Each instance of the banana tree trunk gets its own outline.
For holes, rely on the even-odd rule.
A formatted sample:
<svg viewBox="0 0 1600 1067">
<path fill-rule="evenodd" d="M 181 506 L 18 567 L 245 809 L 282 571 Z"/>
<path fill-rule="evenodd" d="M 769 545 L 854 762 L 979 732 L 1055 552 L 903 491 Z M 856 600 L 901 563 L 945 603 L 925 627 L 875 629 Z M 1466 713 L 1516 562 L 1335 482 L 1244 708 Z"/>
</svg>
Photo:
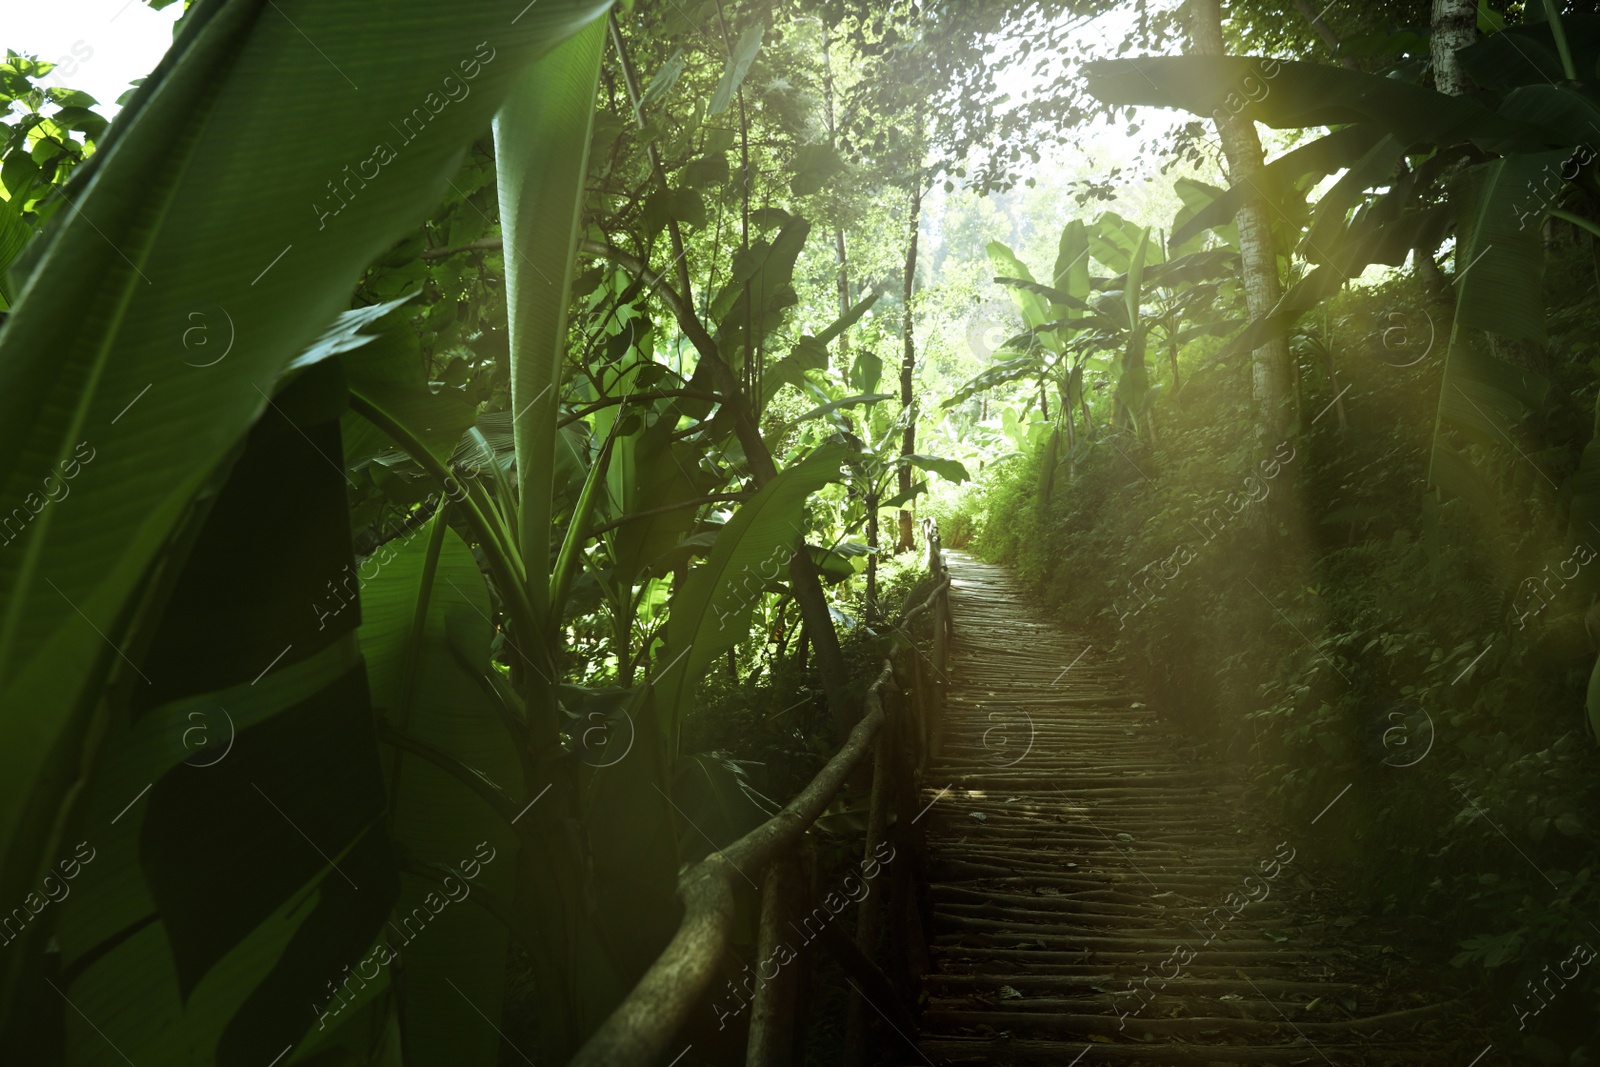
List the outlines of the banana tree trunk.
<svg viewBox="0 0 1600 1067">
<path fill-rule="evenodd" d="M 1283 295 L 1271 223 L 1271 205 L 1261 196 L 1242 204 L 1235 219 L 1239 233 L 1247 309 L 1252 320 L 1267 315 Z M 1252 393 L 1260 412 L 1261 430 L 1272 441 L 1285 437 L 1293 407 L 1291 371 L 1286 341 L 1278 339 L 1255 350 L 1252 356 Z M 1230 184 L 1257 183 L 1264 168 L 1263 150 L 1252 120 L 1219 109 L 1214 118 L 1228 167 Z M 1189 53 L 1197 55 L 1225 55 L 1219 0 L 1191 0 Z"/>
<path fill-rule="evenodd" d="M 567 299 L 575 263 L 589 145 L 606 24 L 599 19 L 528 69 L 496 117 L 494 127 L 511 351 L 511 394 L 520 514 L 519 545 L 527 576 L 526 591 L 538 633 L 515 633 L 524 667 L 518 678 L 524 693 L 536 767 L 556 783 L 552 798 L 528 809 L 536 845 L 519 856 L 515 908 L 534 927 L 538 943 L 531 957 L 542 1002 L 538 1028 L 543 1060 L 557 1063 L 568 1058 L 610 1005 L 591 1003 L 579 980 L 585 948 L 584 887 L 589 860 L 570 828 L 583 812 L 576 769 L 559 747 L 553 648 L 560 632 L 550 601 L 553 490 L 561 379 L 566 365 Z"/>
</svg>

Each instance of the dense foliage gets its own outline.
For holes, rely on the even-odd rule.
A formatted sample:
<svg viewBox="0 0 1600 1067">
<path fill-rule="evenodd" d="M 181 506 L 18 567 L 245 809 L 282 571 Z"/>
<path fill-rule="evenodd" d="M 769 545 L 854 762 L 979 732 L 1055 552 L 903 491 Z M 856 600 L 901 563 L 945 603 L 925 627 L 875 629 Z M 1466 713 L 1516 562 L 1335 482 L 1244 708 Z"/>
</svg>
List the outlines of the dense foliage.
<svg viewBox="0 0 1600 1067">
<path fill-rule="evenodd" d="M 1318 841 L 1368 907 L 1427 933 L 1440 960 L 1486 980 L 1510 1046 L 1530 1062 L 1589 1062 L 1596 1048 L 1594 979 L 1552 996 L 1548 965 L 1593 939 L 1597 705 L 1593 475 L 1597 316 L 1589 89 L 1572 74 L 1593 66 L 1594 19 L 1579 14 L 1507 27 L 1488 11 L 1482 42 L 1457 54 L 1481 92 L 1455 99 L 1432 90 L 1426 35 L 1391 40 L 1388 78 L 1304 62 L 1196 58 L 1136 60 L 1094 67 L 1090 88 L 1113 101 L 1240 111 L 1277 127 L 1334 126 L 1171 230 L 1182 241 L 1265 192 L 1272 200 L 1279 269 L 1290 286 L 1277 307 L 1226 342 L 1191 339 L 1171 361 L 1168 388 L 1144 419 L 1123 420 L 1130 375 L 1160 373 L 1161 359 L 1089 362 L 1081 445 L 1064 459 L 1038 419 L 1033 441 L 985 471 L 973 493 L 945 508 L 946 533 L 1014 566 L 1067 623 L 1125 654 L 1152 705 L 1248 768 L 1257 793 Z M 1289 434 L 1270 438 L 1240 372 L 1248 350 L 1287 333 L 1294 385 Z M 1093 283 L 1112 297 L 1133 289 L 1138 273 L 1096 254 L 1119 278 Z M 1351 285 L 1368 265 L 1411 259 L 1413 271 Z M 1182 321 L 1199 323 L 1240 302 L 1223 290 Z M 1432 262 L 1444 246 L 1456 265 L 1448 278 Z M 997 368 L 979 389 L 1010 376 Z"/>
<path fill-rule="evenodd" d="M 1593 932 L 1600 629 L 1600 360 L 1599 17 L 1586 4 L 1366 4 L 1164 3 L 773 0 L 400 4 L 376 22 L 363 4 L 187 4 L 171 50 L 111 121 L 62 66 L 8 51 L 0 77 L 0 910 L 0 1046 L 32 1062 L 472 1064 L 569 1058 L 630 989 L 677 928 L 677 873 L 769 817 L 837 748 L 916 588 L 913 512 L 933 506 L 948 540 L 1011 564 L 1070 625 L 1121 651 L 1150 703 L 1221 757 L 1246 766 L 1262 800 L 1312 834 L 1371 913 L 1407 919 L 1440 957 L 1510 1001 L 1506 1041 L 1542 1063 L 1598 1057 L 1594 977 L 1546 1014 L 1532 983 Z M 833 863 L 860 826 L 860 790 L 849 790 L 815 833 Z M 1113 141 L 1142 156 L 1141 183 L 1094 158 Z M 704 1062 L 740 1058 L 729 1038 L 706 1038 Z M 1150 127 L 1152 106 L 1190 113 Z"/>
</svg>

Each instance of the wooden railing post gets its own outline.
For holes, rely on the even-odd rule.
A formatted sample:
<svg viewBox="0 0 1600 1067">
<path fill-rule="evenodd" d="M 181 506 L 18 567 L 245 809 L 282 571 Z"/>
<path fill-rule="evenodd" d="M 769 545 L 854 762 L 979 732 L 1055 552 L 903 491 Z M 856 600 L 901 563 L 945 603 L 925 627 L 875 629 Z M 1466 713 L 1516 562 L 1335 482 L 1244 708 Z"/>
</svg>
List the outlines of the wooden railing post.
<svg viewBox="0 0 1600 1067">
<path fill-rule="evenodd" d="M 887 718 L 875 741 L 872 784 L 863 860 L 863 869 L 872 861 L 881 842 L 885 841 L 894 778 L 893 757 L 897 732 L 895 725 L 896 707 L 884 695 L 885 687 L 874 686 L 867 701 L 879 703 Z M 855 943 L 867 959 L 876 958 L 881 934 L 884 908 L 884 888 L 870 883 L 859 905 Z M 849 1000 L 846 1030 L 846 1064 L 850 1067 L 865 1065 L 867 1024 L 872 1011 L 862 992 L 858 991 Z M 893 672 L 884 672 L 889 685 L 893 684 Z"/>
<path fill-rule="evenodd" d="M 839 751 L 775 817 L 681 873 L 678 886 L 685 913 L 672 940 L 631 991 L 581 1048 L 569 1067 L 644 1067 L 671 1058 L 673 1041 L 693 1007 L 702 1000 L 732 936 L 736 911 L 734 880 L 746 871 L 763 871 L 757 983 L 746 1056 L 749 1065 L 787 1067 L 804 1041 L 804 1011 L 796 1018 L 797 991 L 802 1005 L 807 999 L 804 958 L 779 963 L 771 977 L 765 977 L 793 917 L 814 892 L 795 861 L 811 855 L 803 835 L 857 771 L 870 748 L 874 762 L 864 870 L 888 862 L 874 852 L 888 839 L 895 847 L 894 869 L 862 897 L 855 938 L 832 923 L 822 924 L 818 942 L 842 966 L 856 988 L 847 1022 L 846 1056 L 852 1064 L 866 1061 L 867 1010 L 882 1012 L 902 1038 L 914 1042 L 916 1023 L 912 993 L 926 964 L 916 895 L 914 814 L 920 802 L 921 773 L 938 743 L 953 626 L 948 597 L 949 582 L 936 525 L 926 523 L 931 590 L 903 617 L 907 631 L 918 614 L 932 613 L 932 657 L 911 648 L 890 659 L 868 690 L 862 717 Z M 885 969 L 878 961 L 886 914 L 890 916 L 895 962 Z"/>
<path fill-rule="evenodd" d="M 757 976 L 746 1055 L 746 1067 L 788 1067 L 792 1060 L 796 994 L 799 976 L 797 960 L 780 955 L 780 947 L 786 943 L 789 922 L 797 912 L 796 902 L 800 899 L 802 874 L 798 863 L 792 857 L 781 857 L 768 865 L 763 877 L 758 937 Z M 775 972 L 768 977 L 769 966 Z"/>
</svg>

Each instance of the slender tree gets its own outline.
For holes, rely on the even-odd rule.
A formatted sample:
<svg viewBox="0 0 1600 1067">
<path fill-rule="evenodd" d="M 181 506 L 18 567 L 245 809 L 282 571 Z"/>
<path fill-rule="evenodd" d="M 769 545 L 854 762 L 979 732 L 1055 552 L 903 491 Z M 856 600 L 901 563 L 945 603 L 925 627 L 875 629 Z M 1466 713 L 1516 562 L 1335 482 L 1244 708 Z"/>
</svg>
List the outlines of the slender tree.
<svg viewBox="0 0 1600 1067">
<path fill-rule="evenodd" d="M 1272 229 L 1271 206 L 1263 195 L 1244 202 L 1236 215 L 1241 251 L 1243 280 L 1248 310 L 1252 318 L 1266 315 L 1276 305 L 1282 293 Z M 1252 394 L 1260 409 L 1261 429 L 1272 440 L 1280 439 L 1287 431 L 1293 400 L 1291 369 L 1286 341 L 1278 339 L 1255 350 L 1252 357 Z M 1213 115 L 1232 184 L 1256 183 L 1264 167 L 1263 148 L 1252 121 L 1220 109 Z M 1188 51 L 1196 55 L 1225 55 L 1220 0 L 1191 0 Z"/>
<path fill-rule="evenodd" d="M 1432 16 L 1431 54 L 1435 86 L 1442 93 L 1453 96 L 1465 94 L 1473 90 L 1474 86 L 1457 57 L 1458 52 L 1477 40 L 1477 16 L 1478 6 L 1475 0 L 1433 0 Z"/>
</svg>

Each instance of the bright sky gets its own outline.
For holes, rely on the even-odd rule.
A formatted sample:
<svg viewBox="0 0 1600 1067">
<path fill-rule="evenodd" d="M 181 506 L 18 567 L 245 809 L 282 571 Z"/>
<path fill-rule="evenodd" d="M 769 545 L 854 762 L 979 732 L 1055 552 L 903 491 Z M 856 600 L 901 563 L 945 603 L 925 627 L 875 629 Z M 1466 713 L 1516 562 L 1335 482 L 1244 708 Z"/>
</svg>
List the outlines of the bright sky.
<svg viewBox="0 0 1600 1067">
<path fill-rule="evenodd" d="M 182 11 L 182 2 L 174 2 L 158 13 L 139 0 L 50 0 L 49 4 L 29 0 L 0 0 L 0 48 L 36 55 L 39 59 L 59 63 L 54 84 L 87 92 L 101 103 L 100 111 L 110 117 L 118 110 L 115 102 L 133 79 L 147 75 L 165 52 L 172 39 L 172 27 Z"/>
</svg>

